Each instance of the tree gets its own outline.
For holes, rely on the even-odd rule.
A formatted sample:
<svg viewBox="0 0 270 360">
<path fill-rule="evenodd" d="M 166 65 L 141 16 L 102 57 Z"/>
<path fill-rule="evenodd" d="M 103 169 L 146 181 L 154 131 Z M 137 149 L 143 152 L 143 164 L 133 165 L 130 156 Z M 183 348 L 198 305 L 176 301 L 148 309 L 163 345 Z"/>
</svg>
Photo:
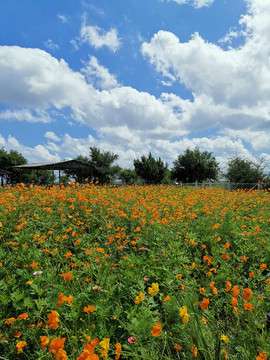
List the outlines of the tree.
<svg viewBox="0 0 270 360">
<path fill-rule="evenodd" d="M 68 177 L 72 177 L 72 179 L 79 183 L 84 183 L 86 180 L 90 182 L 92 179 L 92 172 L 90 166 L 88 167 L 90 168 L 74 169 L 65 169 L 64 173 L 68 175 Z M 89 164 L 89 161 L 88 157 L 80 155 L 75 158 L 75 159 L 84 163 Z"/>
<path fill-rule="evenodd" d="M 217 180 L 219 172 L 219 166 L 214 156 L 209 152 L 205 151 L 201 152 L 197 147 L 193 150 L 187 149 L 183 155 L 179 155 L 177 159 L 173 162 L 174 166 L 172 170 L 172 177 L 180 182 L 188 183 L 201 182 L 209 180 L 210 181 Z"/>
<path fill-rule="evenodd" d="M 90 157 L 89 164 L 92 169 L 92 178 L 94 182 L 98 181 L 100 184 L 104 184 L 109 181 L 113 179 L 113 178 L 119 170 L 119 167 L 112 166 L 114 162 L 114 161 L 118 159 L 118 155 L 108 151 L 101 152 L 99 148 L 94 147 L 90 147 Z"/>
<path fill-rule="evenodd" d="M 119 178 L 121 179 L 122 183 L 127 185 L 131 185 L 135 183 L 136 183 L 138 177 L 136 171 L 132 169 L 124 169 L 120 171 Z"/>
<path fill-rule="evenodd" d="M 22 165 L 27 164 L 27 160 L 18 152 L 14 150 L 10 150 L 8 153 L 4 148 L 0 148 L 0 168 L 1 170 L 5 170 L 11 172 L 10 179 L 8 179 L 12 182 L 24 182 L 25 180 L 25 175 L 20 173 L 21 172 L 17 169 L 13 169 L 12 167 L 18 165 Z"/>
<path fill-rule="evenodd" d="M 40 185 L 44 185 L 50 183 L 52 183 L 54 179 L 54 175 L 50 171 L 46 170 L 40 170 L 14 169 L 13 166 L 22 165 L 27 165 L 27 160 L 19 152 L 15 150 L 10 150 L 8 153 L 4 148 L 0 148 L 0 170 L 6 170 L 11 172 L 10 178 L 10 182 L 15 183 L 22 182 L 26 184 L 33 183 L 37 183 Z"/>
<path fill-rule="evenodd" d="M 118 155 L 108 151 L 101 152 L 99 148 L 94 147 L 90 147 L 90 158 L 80 155 L 75 159 L 85 163 L 89 165 L 89 169 L 68 169 L 64 172 L 75 179 L 74 180 L 80 183 L 84 182 L 87 179 L 88 182 L 92 181 L 97 182 L 101 184 L 105 184 L 107 182 L 112 180 L 120 170 L 120 167 L 116 165 L 113 166 L 114 161 L 118 159 Z"/>
<path fill-rule="evenodd" d="M 141 160 L 137 159 L 133 161 L 136 173 L 139 176 L 148 184 L 159 184 L 163 183 L 164 177 L 166 173 L 168 166 L 169 165 L 165 164 L 159 157 L 156 161 L 153 157 L 149 152 L 148 157 L 144 156 L 141 157 Z"/>
<path fill-rule="evenodd" d="M 236 185 L 237 183 L 237 188 L 251 188 L 262 179 L 263 179 L 266 174 L 264 173 L 263 169 L 259 163 L 255 163 L 249 160 L 243 159 L 237 157 L 232 159 L 228 162 L 228 166 L 227 171 L 225 175 L 227 180 Z"/>
</svg>

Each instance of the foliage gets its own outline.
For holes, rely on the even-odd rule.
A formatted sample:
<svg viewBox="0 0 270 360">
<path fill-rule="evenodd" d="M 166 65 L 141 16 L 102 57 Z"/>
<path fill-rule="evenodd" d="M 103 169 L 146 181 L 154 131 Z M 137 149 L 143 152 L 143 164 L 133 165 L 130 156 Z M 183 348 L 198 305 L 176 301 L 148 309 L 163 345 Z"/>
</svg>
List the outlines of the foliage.
<svg viewBox="0 0 270 360">
<path fill-rule="evenodd" d="M 85 182 L 86 178 L 89 183 L 92 179 L 92 171 L 89 165 L 89 168 L 77 169 L 67 169 L 64 171 L 68 176 L 72 178 L 77 182 L 81 184 Z M 89 160 L 88 157 L 80 155 L 76 157 L 75 160 L 80 161 L 86 164 L 89 164 Z"/>
<path fill-rule="evenodd" d="M 104 184 L 110 181 L 115 175 L 118 171 L 118 168 L 112 166 L 113 163 L 118 159 L 118 155 L 113 153 L 109 151 L 105 151 L 101 152 L 102 151 L 98 148 L 94 147 L 90 147 L 90 155 L 89 164 L 92 169 L 92 178 L 95 183 L 97 180 L 100 184 Z"/>
<path fill-rule="evenodd" d="M 239 184 L 238 189 L 240 185 L 244 188 L 253 187 L 253 185 L 259 182 L 265 175 L 261 166 L 249 160 L 243 159 L 237 157 L 230 160 L 228 164 L 228 168 L 225 175 L 228 180 L 232 183 Z"/>
<path fill-rule="evenodd" d="M 136 171 L 132 169 L 122 169 L 119 174 L 119 178 L 120 178 L 123 184 L 130 185 L 135 184 L 138 178 Z"/>
<path fill-rule="evenodd" d="M 11 168 L 14 166 L 27 164 L 27 160 L 17 151 L 11 149 L 8 153 L 3 147 L 0 151 L 0 169 L 9 171 L 11 173 L 9 181 L 12 183 L 22 182 L 26 184 L 29 184 L 33 182 L 37 183 L 41 185 L 52 183 L 54 179 L 54 175 L 49 171 L 45 170 L 25 170 Z"/>
<path fill-rule="evenodd" d="M 139 176 L 148 184 L 159 184 L 163 183 L 164 177 L 166 173 L 168 166 L 167 164 L 163 164 L 165 163 L 159 157 L 157 160 L 153 157 L 151 153 L 149 153 L 147 157 L 143 155 L 139 161 L 139 159 L 135 159 L 133 163 L 134 163 L 135 170 L 138 176 Z"/>
<path fill-rule="evenodd" d="M 81 161 L 89 165 L 89 169 L 69 169 L 65 170 L 66 174 L 74 178 L 75 181 L 79 183 L 89 182 L 93 181 L 102 184 L 104 184 L 110 181 L 118 174 L 120 170 L 120 166 L 113 166 L 114 161 L 118 159 L 118 155 L 113 153 L 109 151 L 102 151 L 98 148 L 94 147 L 90 147 L 90 154 L 89 158 L 85 156 L 79 155 L 75 160 Z"/>
<path fill-rule="evenodd" d="M 177 159 L 173 162 L 174 166 L 172 170 L 172 177 L 176 179 L 177 181 L 187 183 L 201 182 L 209 180 L 217 180 L 219 171 L 219 166 L 214 156 L 209 152 L 205 151 L 201 152 L 197 147 L 193 150 L 187 149 L 183 155 L 179 155 Z"/>
<path fill-rule="evenodd" d="M 270 261 L 269 226 L 270 200 L 267 191 L 226 191 L 221 189 L 166 186 L 98 187 L 91 184 L 45 188 L 20 184 L 14 187 L 0 187 L 0 304 L 1 308 L 0 329 L 0 354 L 3 359 L 41 360 L 124 359 L 160 359 L 169 360 L 182 359 L 219 360 L 228 358 L 233 360 L 264 359 L 270 352 L 268 321 L 266 315 L 269 311 L 270 295 L 269 265 Z"/>
</svg>

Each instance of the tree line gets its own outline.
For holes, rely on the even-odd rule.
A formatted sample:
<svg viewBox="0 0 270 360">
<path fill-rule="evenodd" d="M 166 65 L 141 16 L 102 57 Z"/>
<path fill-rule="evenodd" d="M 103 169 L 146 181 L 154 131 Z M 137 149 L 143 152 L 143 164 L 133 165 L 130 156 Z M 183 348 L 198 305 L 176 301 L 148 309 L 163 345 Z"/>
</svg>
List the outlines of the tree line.
<svg viewBox="0 0 270 360">
<path fill-rule="evenodd" d="M 140 184 L 161 184 L 207 182 L 212 182 L 217 181 L 222 178 L 234 184 L 244 184 L 246 188 L 251 187 L 267 175 L 261 163 L 257 163 L 238 157 L 229 160 L 226 173 L 222 173 L 215 157 L 211 152 L 201 151 L 197 148 L 193 150 L 187 149 L 183 154 L 179 154 L 171 169 L 160 157 L 157 159 L 152 156 L 151 151 L 148 155 L 144 155 L 139 159 L 133 159 L 134 169 L 124 169 L 117 165 L 114 165 L 119 156 L 109 151 L 103 151 L 96 147 L 90 147 L 89 157 L 80 155 L 74 159 L 84 162 L 90 166 L 84 169 L 66 169 L 61 177 L 61 181 L 66 183 L 72 179 L 79 183 L 91 182 L 98 183 L 102 185 L 118 181 L 125 185 Z M 46 170 L 41 170 L 19 171 L 12 166 L 27 164 L 27 160 L 18 152 L 14 150 L 6 151 L 3 147 L 0 151 L 0 170 L 4 170 L 10 172 L 9 176 L 11 183 L 21 182 L 28 183 L 37 182 L 42 185 L 51 183 L 55 180 L 53 172 Z"/>
</svg>

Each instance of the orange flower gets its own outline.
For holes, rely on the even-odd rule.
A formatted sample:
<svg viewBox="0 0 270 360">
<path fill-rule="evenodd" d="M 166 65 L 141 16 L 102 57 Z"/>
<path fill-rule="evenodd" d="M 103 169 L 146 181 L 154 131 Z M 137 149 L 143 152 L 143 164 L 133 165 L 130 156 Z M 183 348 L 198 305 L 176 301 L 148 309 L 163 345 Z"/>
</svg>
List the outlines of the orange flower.
<svg viewBox="0 0 270 360">
<path fill-rule="evenodd" d="M 8 318 L 5 322 L 5 324 L 9 325 L 15 322 L 16 320 L 13 316 L 12 318 Z"/>
<path fill-rule="evenodd" d="M 223 253 L 221 257 L 222 257 L 223 260 L 225 260 L 229 259 L 229 257 L 228 253 Z"/>
<path fill-rule="evenodd" d="M 121 350 L 122 347 L 120 343 L 116 343 L 115 346 L 116 347 L 115 354 L 116 352 L 115 360 L 118 360 L 120 358 L 120 354 Z"/>
<path fill-rule="evenodd" d="M 263 271 L 267 268 L 267 265 L 265 264 L 261 264 L 260 266 L 260 270 Z"/>
<path fill-rule="evenodd" d="M 153 324 L 153 330 L 151 331 L 151 335 L 155 337 L 158 337 L 161 333 L 162 329 L 162 325 L 161 324 L 157 322 L 157 324 L 156 322 L 154 326 Z"/>
<path fill-rule="evenodd" d="M 93 305 L 89 305 L 86 307 L 84 307 L 83 311 L 87 313 L 91 313 L 95 311 L 95 306 Z"/>
<path fill-rule="evenodd" d="M 249 288 L 245 288 L 244 291 L 243 296 L 244 300 L 249 300 L 252 296 L 252 290 Z"/>
<path fill-rule="evenodd" d="M 28 318 L 28 314 L 26 313 L 22 313 L 24 314 L 20 314 L 18 317 L 19 320 L 26 320 L 24 319 Z"/>
<path fill-rule="evenodd" d="M 250 272 L 249 275 L 250 278 L 253 278 L 255 276 L 254 272 Z"/>
<path fill-rule="evenodd" d="M 79 360 L 99 360 L 99 356 L 96 354 L 94 354 L 94 346 L 89 344 L 88 344 L 84 346 L 83 353 L 76 359 Z"/>
<path fill-rule="evenodd" d="M 58 325 L 59 321 L 60 323 L 59 316 L 59 315 L 57 311 L 53 310 L 47 317 L 48 317 L 47 323 L 49 327 L 54 329 L 55 330 L 57 329 Z"/>
<path fill-rule="evenodd" d="M 222 246 L 226 249 L 228 249 L 230 247 L 230 243 L 228 242 L 227 241 L 225 245 Z"/>
<path fill-rule="evenodd" d="M 230 307 L 235 307 L 238 303 L 237 298 L 233 297 L 232 296 L 231 303 L 232 306 Z"/>
<path fill-rule="evenodd" d="M 178 345 L 180 344 L 176 344 L 175 343 L 174 348 L 176 351 L 181 351 L 182 350 L 182 346 Z"/>
<path fill-rule="evenodd" d="M 206 310 L 208 308 L 209 304 L 209 299 L 207 298 L 203 298 L 203 299 L 200 305 L 201 307 L 201 309 Z"/>
<path fill-rule="evenodd" d="M 192 357 L 197 357 L 197 348 L 193 343 L 191 349 Z"/>
<path fill-rule="evenodd" d="M 24 347 L 28 346 L 26 345 L 28 344 L 24 341 L 19 341 L 16 345 L 17 353 L 19 354 L 23 352 Z"/>
<path fill-rule="evenodd" d="M 34 263 L 30 264 L 30 267 L 33 268 L 37 268 L 38 266 L 38 262 L 32 262 Z"/>
<path fill-rule="evenodd" d="M 223 357 L 225 360 L 229 359 L 227 357 L 227 354 L 226 349 L 223 349 L 222 352 Z"/>
<path fill-rule="evenodd" d="M 235 285 L 235 287 L 234 285 L 231 291 L 231 292 L 233 296 L 233 297 L 238 298 L 239 295 L 241 290 L 241 287 L 239 287 Z"/>
<path fill-rule="evenodd" d="M 232 286 L 232 284 L 228 281 L 226 281 L 226 286 L 225 291 L 228 292 L 229 292 Z"/>
<path fill-rule="evenodd" d="M 71 281 L 73 276 L 74 275 L 70 272 L 66 273 L 65 273 L 58 275 L 64 278 L 66 282 L 67 281 Z"/>
<path fill-rule="evenodd" d="M 267 360 L 267 357 L 265 352 L 263 351 L 259 351 L 259 354 L 256 358 L 256 360 Z"/>
<path fill-rule="evenodd" d="M 49 338 L 45 336 L 41 336 L 40 341 L 41 339 L 41 348 L 43 348 L 49 344 Z"/>
<path fill-rule="evenodd" d="M 204 295 L 206 291 L 204 288 L 201 288 L 198 290 L 201 295 Z"/>
<path fill-rule="evenodd" d="M 72 295 L 67 296 L 69 297 L 65 296 L 62 292 L 59 296 L 58 294 L 58 300 L 57 307 L 58 307 L 64 302 L 68 303 L 71 307 L 72 305 L 72 300 L 74 299 Z"/>
<path fill-rule="evenodd" d="M 72 255 L 72 253 L 70 251 L 65 254 L 66 259 L 69 259 Z"/>
<path fill-rule="evenodd" d="M 170 297 L 171 296 L 166 296 L 163 300 L 163 302 L 166 302 L 171 300 Z"/>
<path fill-rule="evenodd" d="M 66 338 L 56 338 L 52 340 L 50 345 L 49 348 L 49 352 L 53 354 L 56 360 L 67 360 L 66 351 L 64 350 L 63 349 Z"/>
<path fill-rule="evenodd" d="M 248 311 L 252 311 L 251 312 L 254 310 L 254 306 L 250 303 L 246 302 L 245 304 L 244 302 L 244 309 Z"/>
</svg>

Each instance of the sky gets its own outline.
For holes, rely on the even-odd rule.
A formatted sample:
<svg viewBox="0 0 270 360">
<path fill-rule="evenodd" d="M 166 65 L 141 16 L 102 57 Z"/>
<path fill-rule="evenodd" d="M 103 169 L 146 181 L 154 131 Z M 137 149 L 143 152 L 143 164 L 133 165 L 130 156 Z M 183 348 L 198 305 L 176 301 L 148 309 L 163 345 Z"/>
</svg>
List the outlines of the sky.
<svg viewBox="0 0 270 360">
<path fill-rule="evenodd" d="M 237 157 L 254 161 L 264 160 L 270 164 L 270 0 L 17 0 L 0 0 L 0 148 L 19 151 L 29 162 L 54 162 L 71 159 L 79 155 L 90 156 L 90 145 L 119 155 L 117 164 L 124 168 L 133 168 L 133 161 L 150 152 L 155 158 L 159 157 L 172 167 L 175 160 L 188 149 L 198 148 L 212 153 L 223 169 L 230 159 Z"/>
</svg>

